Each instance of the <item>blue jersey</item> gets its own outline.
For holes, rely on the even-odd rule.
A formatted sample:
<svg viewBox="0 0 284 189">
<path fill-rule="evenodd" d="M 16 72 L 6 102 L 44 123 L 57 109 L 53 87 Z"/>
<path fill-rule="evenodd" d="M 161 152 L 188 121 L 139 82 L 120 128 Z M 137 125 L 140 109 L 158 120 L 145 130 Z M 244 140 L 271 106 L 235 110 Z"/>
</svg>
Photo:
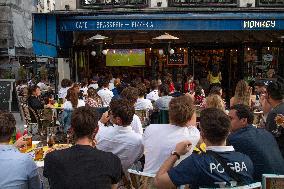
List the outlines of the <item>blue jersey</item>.
<svg viewBox="0 0 284 189">
<path fill-rule="evenodd" d="M 215 158 L 208 154 L 203 153 L 201 154 L 193 154 L 184 160 L 178 165 L 174 167 L 168 171 L 169 176 L 173 183 L 177 186 L 189 184 L 190 188 L 193 189 L 201 187 L 215 187 L 234 186 L 239 185 L 236 181 L 227 174 L 222 166 Z M 241 153 L 233 151 L 227 151 L 223 152 L 217 152 L 224 160 L 231 169 L 237 173 L 244 183 L 248 184 L 253 183 L 253 164 L 249 157 Z"/>
</svg>

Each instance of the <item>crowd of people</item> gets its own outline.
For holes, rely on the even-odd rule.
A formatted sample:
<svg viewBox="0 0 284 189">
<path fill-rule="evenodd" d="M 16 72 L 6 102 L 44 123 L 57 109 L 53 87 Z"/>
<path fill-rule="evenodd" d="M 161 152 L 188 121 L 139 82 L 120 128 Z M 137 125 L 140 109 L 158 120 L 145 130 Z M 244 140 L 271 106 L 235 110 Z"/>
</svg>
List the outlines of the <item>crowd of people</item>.
<svg viewBox="0 0 284 189">
<path fill-rule="evenodd" d="M 152 176 L 141 178 L 141 188 L 172 188 L 183 185 L 189 185 L 191 189 L 202 187 L 210 187 L 239 186 L 261 181 L 263 174 L 284 174 L 284 130 L 283 125 L 276 122 L 277 116 L 284 114 L 283 87 L 279 82 L 272 82 L 266 85 L 262 82 L 255 82 L 255 91 L 243 80 L 239 81 L 236 87 L 235 94 L 228 104 L 223 100 L 220 74 L 211 73 L 212 86 L 207 96 L 198 81 L 187 82 L 187 87 L 182 87 L 182 83 L 173 83 L 169 77 L 162 81 L 157 80 L 147 81 L 138 77 L 130 82 L 125 82 L 122 78 L 96 77 L 92 78 L 89 83 L 74 83 L 67 79 L 62 80 L 58 96 L 63 102 L 63 115 L 69 115 L 69 121 L 63 122 L 65 132 L 72 133 L 75 141 L 73 146 L 67 149 L 54 151 L 47 154 L 44 160 L 44 177 L 48 178 L 51 188 L 118 188 L 125 187 L 129 181 L 128 169 L 136 169 Z M 23 186 L 27 188 L 42 188 L 34 162 L 25 154 L 21 154 L 17 149 L 24 142 L 20 139 L 13 146 L 9 145 L 10 138 L 15 129 L 15 121 L 11 113 L 1 112 L 0 119 L 0 188 Z M 135 114 L 138 109 L 152 112 L 164 110 L 168 111 L 169 122 L 161 124 L 151 124 L 143 129 L 140 118 Z M 27 104 L 34 110 L 48 108 L 52 105 L 41 103 L 40 96 L 40 86 L 31 86 Z M 262 122 L 255 127 L 254 123 L 254 110 L 263 110 Z M 107 110 L 101 115 L 98 110 L 103 108 Z M 200 148 L 201 144 L 206 146 L 204 151 Z M 196 148 L 202 152 L 197 154 Z M 197 109 L 202 111 L 198 113 Z"/>
</svg>

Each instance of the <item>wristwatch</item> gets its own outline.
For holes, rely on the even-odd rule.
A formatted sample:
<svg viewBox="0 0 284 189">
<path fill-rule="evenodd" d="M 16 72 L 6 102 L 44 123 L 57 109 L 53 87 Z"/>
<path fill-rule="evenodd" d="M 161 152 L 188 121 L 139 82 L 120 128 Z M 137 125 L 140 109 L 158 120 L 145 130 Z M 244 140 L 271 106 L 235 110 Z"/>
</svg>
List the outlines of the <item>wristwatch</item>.
<svg viewBox="0 0 284 189">
<path fill-rule="evenodd" d="M 180 153 L 179 155 L 176 151 L 172 151 L 171 154 L 172 155 L 178 156 L 177 157 L 177 159 L 180 159 Z"/>
</svg>

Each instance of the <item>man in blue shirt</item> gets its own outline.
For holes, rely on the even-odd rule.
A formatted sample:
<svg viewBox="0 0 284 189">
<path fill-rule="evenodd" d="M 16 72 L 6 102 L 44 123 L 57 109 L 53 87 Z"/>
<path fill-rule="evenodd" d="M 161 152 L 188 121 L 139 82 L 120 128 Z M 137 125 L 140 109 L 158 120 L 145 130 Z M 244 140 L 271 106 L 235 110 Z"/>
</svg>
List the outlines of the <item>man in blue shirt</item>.
<svg viewBox="0 0 284 189">
<path fill-rule="evenodd" d="M 257 181 L 261 181 L 262 177 L 262 174 L 284 174 L 284 161 L 283 159 L 277 143 L 273 135 L 264 129 L 260 128 L 257 128 L 252 125 L 253 121 L 253 114 L 247 106 L 240 104 L 231 107 L 229 114 L 230 120 L 231 118 L 232 132 L 227 139 L 228 143 L 234 147 L 236 151 L 246 154 L 250 157 L 254 164 L 254 179 Z"/>
<path fill-rule="evenodd" d="M 37 170 L 37 166 L 36 165 L 29 155 L 20 153 L 18 149 L 14 146 L 9 144 L 10 139 L 12 135 L 16 128 L 16 123 L 15 119 L 11 113 L 0 112 L 0 171 L 0 188 L 3 189 L 7 188 L 12 189 L 38 189 L 42 188 L 42 184 L 41 184 Z"/>
<path fill-rule="evenodd" d="M 221 110 L 214 108 L 208 108 L 201 112 L 200 120 L 201 136 L 207 147 L 206 149 L 206 153 L 194 154 L 188 157 L 175 167 L 173 166 L 177 160 L 189 150 L 191 144 L 190 141 L 184 141 L 176 145 L 175 151 L 173 151 L 168 159 L 163 163 L 155 177 L 155 185 L 159 188 L 171 188 L 177 186 L 188 184 L 191 189 L 195 189 L 201 187 L 218 187 L 242 185 L 253 183 L 253 164 L 249 157 L 239 152 L 235 152 L 233 146 L 226 146 L 226 141 L 230 128 L 230 121 L 228 116 Z M 233 170 L 231 172 L 225 170 L 229 169 Z M 234 174 L 230 173 L 233 171 Z"/>
</svg>

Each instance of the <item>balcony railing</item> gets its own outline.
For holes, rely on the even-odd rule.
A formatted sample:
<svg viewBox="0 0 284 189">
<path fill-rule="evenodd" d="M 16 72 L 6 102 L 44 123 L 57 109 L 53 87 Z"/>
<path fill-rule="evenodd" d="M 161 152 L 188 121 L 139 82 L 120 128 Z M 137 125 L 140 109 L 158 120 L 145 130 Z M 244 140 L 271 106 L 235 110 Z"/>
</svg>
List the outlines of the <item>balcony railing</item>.
<svg viewBox="0 0 284 189">
<path fill-rule="evenodd" d="M 192 6 L 207 7 L 218 6 L 216 7 L 231 6 L 237 6 L 237 0 L 169 0 L 169 7 L 187 7 Z"/>
<path fill-rule="evenodd" d="M 284 7 L 284 0 L 256 0 L 256 6 L 263 7 L 263 6 L 278 7 Z"/>
<path fill-rule="evenodd" d="M 148 0 L 80 0 L 80 5 L 79 3 L 80 8 L 86 9 L 95 9 L 112 8 L 116 7 L 119 8 L 143 8 L 148 7 Z"/>
</svg>

